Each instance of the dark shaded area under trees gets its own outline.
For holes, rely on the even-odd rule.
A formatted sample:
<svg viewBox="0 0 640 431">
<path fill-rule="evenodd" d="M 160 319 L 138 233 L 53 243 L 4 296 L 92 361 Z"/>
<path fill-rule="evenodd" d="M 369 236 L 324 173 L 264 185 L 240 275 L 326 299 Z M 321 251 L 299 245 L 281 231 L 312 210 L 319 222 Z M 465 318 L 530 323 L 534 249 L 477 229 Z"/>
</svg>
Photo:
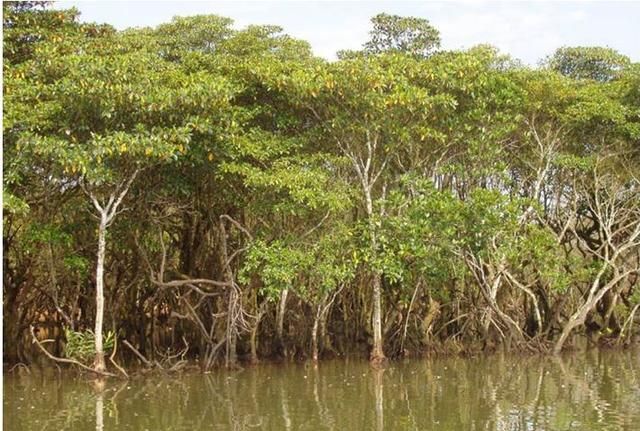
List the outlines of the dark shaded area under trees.
<svg viewBox="0 0 640 431">
<path fill-rule="evenodd" d="M 39 2 L 3 3 L 4 49 L 3 307 L 5 363 L 31 363 L 41 354 L 31 337 L 56 340 L 44 345 L 53 356 L 75 359 L 103 373 L 110 367 L 105 359 L 117 347 L 117 356 L 170 370 L 196 357 L 203 368 L 274 357 L 307 358 L 346 354 L 367 354 L 373 361 L 426 352 L 464 352 L 504 348 L 559 352 L 581 333 L 595 344 L 630 344 L 638 332 L 640 238 L 640 65 L 608 48 L 561 48 L 538 69 L 525 67 L 487 45 L 460 51 L 441 51 L 439 33 L 426 20 L 381 14 L 373 18 L 371 38 L 361 51 L 343 51 L 335 63 L 313 57 L 308 43 L 288 37 L 276 26 L 253 26 L 233 31 L 230 19 L 214 16 L 179 18 L 155 28 L 117 31 L 106 25 L 80 24 L 76 10 L 54 10 Z"/>
</svg>

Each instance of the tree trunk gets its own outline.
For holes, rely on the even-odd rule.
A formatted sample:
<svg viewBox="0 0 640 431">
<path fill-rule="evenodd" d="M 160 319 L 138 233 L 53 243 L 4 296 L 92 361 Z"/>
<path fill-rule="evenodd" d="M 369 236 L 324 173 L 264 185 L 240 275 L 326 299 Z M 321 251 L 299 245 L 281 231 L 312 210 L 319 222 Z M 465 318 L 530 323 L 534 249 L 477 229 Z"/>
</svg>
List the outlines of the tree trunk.
<svg viewBox="0 0 640 431">
<path fill-rule="evenodd" d="M 238 301 L 240 301 L 240 296 L 237 287 L 234 285 L 230 287 L 229 296 L 229 302 L 227 311 L 226 346 L 226 368 L 233 368 L 237 366 L 237 341 L 238 337 L 237 316 L 240 311 L 238 305 Z"/>
<path fill-rule="evenodd" d="M 259 329 L 260 324 L 263 317 L 266 311 L 264 304 L 257 307 L 258 309 L 255 323 L 251 330 L 250 339 L 250 352 L 251 356 L 250 360 L 252 364 L 257 364 L 259 361 L 257 351 L 257 340 Z"/>
<path fill-rule="evenodd" d="M 227 368 L 233 368 L 237 366 L 237 333 L 234 327 L 230 327 L 228 332 L 227 347 L 227 353 L 226 364 Z"/>
<path fill-rule="evenodd" d="M 99 227 L 98 240 L 98 248 L 96 274 L 96 302 L 95 335 L 95 351 L 94 370 L 102 372 L 106 370 L 104 358 L 103 341 L 104 296 L 104 266 L 106 247 L 106 238 L 107 222 L 106 217 L 102 215 Z"/>
<path fill-rule="evenodd" d="M 106 248 L 106 234 L 108 226 L 112 223 L 117 213 L 119 207 L 140 170 L 136 169 L 127 179 L 118 185 L 105 204 L 101 204 L 96 196 L 88 189 L 82 180 L 80 184 L 84 191 L 90 198 L 100 217 L 100 221 L 98 233 L 98 247 L 96 271 L 96 307 L 95 330 L 95 352 L 94 369 L 99 372 L 106 371 L 104 358 L 103 339 L 104 299 L 104 267 Z"/>
<path fill-rule="evenodd" d="M 276 326 L 278 348 L 280 353 L 284 355 L 284 330 L 283 326 L 284 322 L 284 316 L 286 309 L 286 303 L 289 291 L 286 288 L 281 294 L 279 305 L 277 313 Z"/>
<path fill-rule="evenodd" d="M 383 349 L 382 324 L 381 293 L 382 274 L 374 268 L 372 282 L 372 300 L 373 304 L 372 323 L 373 337 L 374 335 L 373 346 L 370 358 L 371 362 L 375 363 L 383 361 L 385 357 Z M 366 208 L 369 225 L 369 231 L 371 238 L 371 247 L 372 257 L 376 255 L 377 251 L 377 242 L 376 229 L 373 218 L 373 205 L 371 193 L 371 186 L 365 181 L 363 181 L 363 186 L 365 197 Z"/>
<path fill-rule="evenodd" d="M 573 330 L 584 323 L 588 314 L 594 309 L 602 297 L 633 271 L 628 271 L 621 274 L 617 273 L 608 283 L 597 291 L 601 279 L 609 265 L 603 265 L 602 269 L 598 273 L 593 283 L 587 298 L 584 302 L 570 318 L 563 328 L 561 335 L 555 344 L 553 350 L 553 354 L 559 354 L 568 338 Z"/>
<path fill-rule="evenodd" d="M 317 305 L 316 312 L 314 318 L 314 322 L 313 324 L 311 337 L 312 339 L 312 358 L 313 362 L 317 362 L 319 358 L 318 337 L 318 333 L 319 323 L 322 312 L 324 301 L 321 301 L 321 303 Z"/>
<path fill-rule="evenodd" d="M 382 327 L 381 295 L 381 275 L 378 271 L 374 272 L 372 281 L 373 287 L 373 311 L 372 318 L 373 336 L 374 336 L 372 353 L 370 358 L 372 362 L 379 362 L 385 359 L 383 348 Z"/>
<path fill-rule="evenodd" d="M 257 364 L 259 361 L 257 351 L 257 337 L 259 326 L 259 321 L 252 330 L 251 332 L 250 339 L 250 362 L 253 364 Z"/>
</svg>

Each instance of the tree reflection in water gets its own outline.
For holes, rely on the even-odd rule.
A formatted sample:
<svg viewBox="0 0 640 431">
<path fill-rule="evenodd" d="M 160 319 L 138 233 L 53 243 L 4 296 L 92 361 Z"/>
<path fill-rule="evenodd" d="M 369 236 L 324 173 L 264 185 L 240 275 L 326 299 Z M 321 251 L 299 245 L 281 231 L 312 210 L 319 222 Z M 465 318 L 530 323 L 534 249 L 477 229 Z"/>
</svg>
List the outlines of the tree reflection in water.
<svg viewBox="0 0 640 431">
<path fill-rule="evenodd" d="M 372 369 L 366 362 L 348 360 L 323 362 L 317 366 L 302 364 L 272 365 L 267 364 L 235 372 L 219 372 L 166 377 L 136 378 L 126 382 L 110 380 L 97 387 L 85 378 L 60 377 L 57 373 L 5 374 L 4 428 L 12 431 L 54 429 L 93 430 L 130 430 L 155 429 L 170 430 L 349 430 L 372 429 L 377 430 L 468 429 L 549 430 L 570 429 L 593 430 L 634 430 L 640 422 L 640 381 L 639 377 L 640 357 L 637 351 L 616 352 L 592 350 L 586 353 L 557 357 L 520 357 L 496 355 L 475 359 L 457 358 L 392 362 L 383 370 Z"/>
</svg>

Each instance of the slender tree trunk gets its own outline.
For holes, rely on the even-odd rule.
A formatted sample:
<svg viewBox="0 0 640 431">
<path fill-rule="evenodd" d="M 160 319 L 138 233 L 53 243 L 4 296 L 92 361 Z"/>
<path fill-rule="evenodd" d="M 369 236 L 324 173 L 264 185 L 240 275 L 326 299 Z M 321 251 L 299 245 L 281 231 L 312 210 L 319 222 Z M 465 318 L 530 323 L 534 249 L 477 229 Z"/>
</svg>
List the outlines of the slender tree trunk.
<svg viewBox="0 0 640 431">
<path fill-rule="evenodd" d="M 385 359 L 383 348 L 382 325 L 381 294 L 382 274 L 374 268 L 372 279 L 372 293 L 373 311 L 372 315 L 373 347 L 370 358 L 371 362 L 379 362 Z M 371 194 L 371 187 L 364 182 L 363 187 L 365 194 L 365 200 L 368 220 L 369 222 L 369 231 L 371 238 L 371 248 L 372 256 L 375 256 L 377 252 L 377 240 L 376 229 L 373 218 L 373 206 Z"/>
<path fill-rule="evenodd" d="M 107 222 L 106 217 L 102 215 L 99 227 L 98 240 L 98 248 L 96 274 L 96 307 L 95 330 L 95 353 L 94 368 L 98 371 L 106 371 L 105 366 L 103 344 L 103 329 L 104 307 L 104 266 L 106 247 L 106 238 Z"/>
<path fill-rule="evenodd" d="M 319 358 L 318 337 L 319 322 L 321 317 L 323 305 L 324 305 L 324 301 L 321 301 L 321 303 L 317 305 L 316 312 L 314 318 L 314 322 L 313 324 L 311 337 L 312 339 L 312 358 L 313 362 L 317 362 Z"/>
<path fill-rule="evenodd" d="M 253 364 L 257 364 L 259 361 L 257 351 L 257 336 L 259 327 L 259 323 L 256 323 L 255 327 L 252 329 L 250 337 L 250 362 Z"/>
<path fill-rule="evenodd" d="M 233 322 L 228 322 L 232 325 L 228 328 L 227 335 L 227 353 L 226 364 L 227 368 L 232 368 L 237 366 L 237 330 Z"/>
<path fill-rule="evenodd" d="M 119 207 L 140 170 L 136 169 L 127 179 L 118 185 L 113 193 L 111 193 L 106 203 L 101 204 L 96 196 L 89 190 L 83 181 L 80 183 L 83 190 L 91 200 L 100 217 L 100 221 L 98 233 L 98 247 L 96 271 L 96 307 L 95 330 L 95 351 L 94 370 L 101 372 L 107 371 L 104 359 L 103 336 L 104 304 L 104 267 L 106 248 L 106 234 L 108 226 L 112 223 L 117 213 Z"/>
<path fill-rule="evenodd" d="M 234 285 L 230 287 L 229 298 L 229 302 L 227 310 L 226 347 L 226 368 L 233 368 L 237 366 L 237 352 L 238 326 L 238 316 L 241 311 L 238 306 L 240 300 L 240 296 L 237 287 Z"/>
<path fill-rule="evenodd" d="M 252 364 L 257 364 L 259 361 L 257 351 L 257 340 L 259 329 L 260 324 L 263 317 L 266 311 L 262 303 L 258 308 L 255 324 L 251 330 L 250 339 L 250 348 L 251 360 L 250 358 Z"/>
<path fill-rule="evenodd" d="M 378 362 L 385 359 L 383 348 L 382 327 L 381 295 L 381 275 L 378 271 L 374 272 L 372 281 L 373 287 L 373 306 L 372 323 L 374 340 L 373 343 L 373 347 L 371 355 L 371 362 Z"/>
<path fill-rule="evenodd" d="M 230 284 L 228 298 L 226 336 L 226 364 L 227 368 L 234 368 L 237 364 L 237 348 L 238 328 L 239 320 L 241 319 L 242 309 L 240 302 L 241 300 L 241 293 L 239 288 L 235 282 L 235 277 L 231 267 L 227 245 L 227 234 L 223 218 L 221 217 L 219 221 L 219 227 L 221 235 L 222 259 L 222 264 L 225 269 L 226 281 Z"/>
<path fill-rule="evenodd" d="M 278 348 L 284 356 L 284 330 L 283 326 L 284 324 L 284 316 L 286 309 L 286 303 L 289 291 L 286 289 L 282 291 L 279 304 L 276 321 L 276 330 L 277 334 Z"/>
</svg>

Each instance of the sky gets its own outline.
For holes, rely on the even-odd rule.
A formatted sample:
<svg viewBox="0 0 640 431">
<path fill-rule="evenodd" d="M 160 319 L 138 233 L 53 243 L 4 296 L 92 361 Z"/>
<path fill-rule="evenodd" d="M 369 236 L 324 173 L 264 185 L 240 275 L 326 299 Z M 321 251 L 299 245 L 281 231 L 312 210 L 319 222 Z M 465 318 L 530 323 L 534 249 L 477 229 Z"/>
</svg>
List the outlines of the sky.
<svg viewBox="0 0 640 431">
<path fill-rule="evenodd" d="M 442 49 L 462 49 L 486 43 L 496 46 L 504 52 L 532 66 L 561 46 L 609 46 L 630 57 L 632 61 L 640 62 L 640 1 L 383 1 L 155 1 L 56 1 L 57 8 L 75 7 L 81 11 L 81 21 L 108 23 L 118 28 L 154 26 L 171 20 L 172 16 L 186 16 L 198 14 L 216 14 L 232 18 L 237 29 L 253 24 L 280 25 L 288 35 L 308 41 L 316 55 L 334 60 L 336 52 L 343 49 L 358 49 L 368 38 L 371 17 L 381 12 L 425 18 L 441 31 Z"/>
</svg>

